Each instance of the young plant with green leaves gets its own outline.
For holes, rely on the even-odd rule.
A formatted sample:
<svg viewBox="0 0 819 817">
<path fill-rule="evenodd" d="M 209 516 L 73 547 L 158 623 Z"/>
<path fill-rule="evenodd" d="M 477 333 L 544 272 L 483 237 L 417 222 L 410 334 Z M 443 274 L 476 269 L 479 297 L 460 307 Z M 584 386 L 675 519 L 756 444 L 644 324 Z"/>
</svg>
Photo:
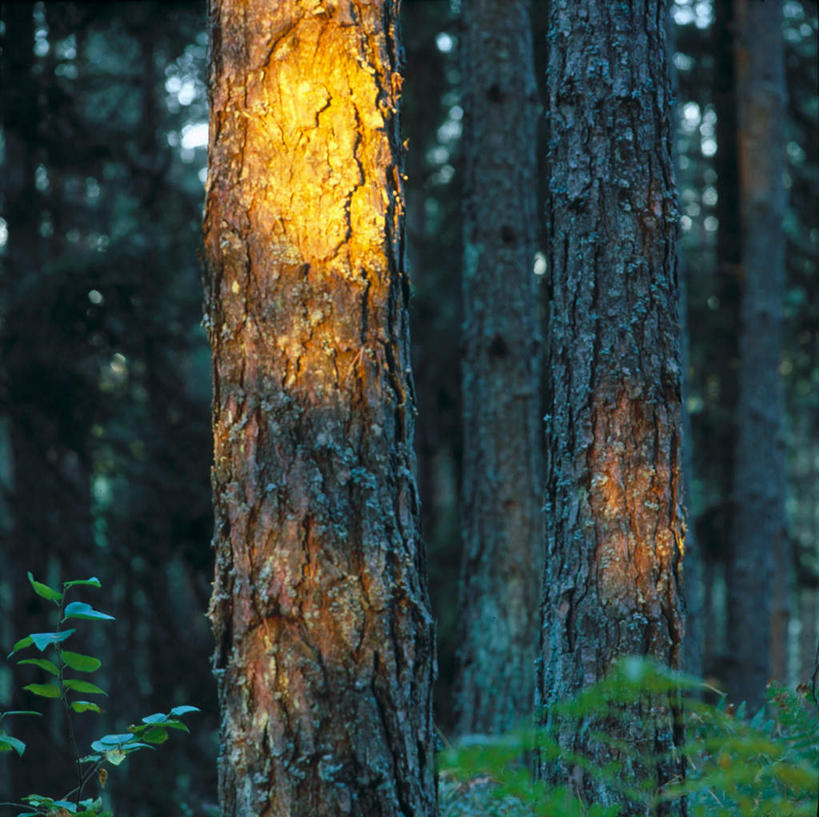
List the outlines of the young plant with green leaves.
<svg viewBox="0 0 819 817">
<path fill-rule="evenodd" d="M 766 814 L 793 817 L 815 817 L 818 802 L 817 777 L 819 770 L 819 704 L 806 685 L 794 691 L 774 683 L 768 685 L 768 704 L 749 718 L 743 704 L 735 709 L 721 693 L 715 704 L 704 699 L 716 691 L 699 681 L 642 658 L 626 658 L 617 663 L 605 679 L 550 707 L 545 727 L 496 737 L 471 737 L 441 754 L 441 817 L 611 817 L 662 813 L 670 802 L 686 798 L 689 817 L 758 817 Z M 627 717 L 636 701 L 662 696 L 671 700 L 686 735 L 682 750 L 685 758 L 685 779 L 675 780 L 658 790 L 653 784 L 650 765 L 665 760 L 657 752 L 641 754 L 635 747 L 622 745 L 618 738 L 617 719 Z M 586 802 L 569 787 L 552 786 L 531 777 L 532 757 L 536 751 L 542 762 L 559 762 L 621 793 L 620 804 L 609 806 Z M 585 735 L 597 747 L 593 759 L 580 751 L 568 753 L 554 733 L 559 729 Z M 619 760 L 599 765 L 593 760 L 603 755 L 602 747 Z"/>
<path fill-rule="evenodd" d="M 55 798 L 38 794 L 25 795 L 20 803 L 5 802 L 0 805 L 22 809 L 16 817 L 113 817 L 112 813 L 104 808 L 101 797 L 82 797 L 90 782 L 96 779 L 102 789 L 107 778 L 107 765 L 117 766 L 136 750 L 154 748 L 168 739 L 170 730 L 190 731 L 180 718 L 191 712 L 199 711 L 197 707 L 186 705 L 174 707 L 168 713 L 156 713 L 142 718 L 141 724 L 132 724 L 125 732 L 103 735 L 91 743 L 89 753 L 81 754 L 76 737 L 74 718 L 87 713 L 102 713 L 100 705 L 84 696 L 106 696 L 106 692 L 87 678 L 100 669 L 102 662 L 94 656 L 66 649 L 65 644 L 76 632 L 76 627 L 65 625 L 80 621 L 113 622 L 114 617 L 98 610 L 86 602 L 67 599 L 76 587 L 101 587 L 98 578 L 62 582 L 62 591 L 37 581 L 29 571 L 28 578 L 35 593 L 55 605 L 55 625 L 52 631 L 27 634 L 15 643 L 8 657 L 12 657 L 32 648 L 40 652 L 40 657 L 16 658 L 16 664 L 34 666 L 47 673 L 43 683 L 29 683 L 22 688 L 35 696 L 58 700 L 62 703 L 70 752 L 74 787 L 61 797 Z M 0 713 L 0 751 L 14 751 L 22 757 L 26 747 L 24 742 L 6 733 L 1 723 L 9 715 L 40 715 L 35 710 L 13 710 Z"/>
</svg>

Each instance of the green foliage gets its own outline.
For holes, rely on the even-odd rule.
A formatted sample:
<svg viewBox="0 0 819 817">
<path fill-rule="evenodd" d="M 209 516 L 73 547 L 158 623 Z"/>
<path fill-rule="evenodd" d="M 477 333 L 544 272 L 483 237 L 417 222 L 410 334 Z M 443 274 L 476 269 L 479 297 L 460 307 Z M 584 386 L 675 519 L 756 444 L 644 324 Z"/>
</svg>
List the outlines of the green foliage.
<svg viewBox="0 0 819 817">
<path fill-rule="evenodd" d="M 32 646 L 42 653 L 49 652 L 49 658 L 19 658 L 17 664 L 34 666 L 51 676 L 43 683 L 26 684 L 23 688 L 34 696 L 59 700 L 63 705 L 75 776 L 76 786 L 61 798 L 32 794 L 22 797 L 20 803 L 0 803 L 0 805 L 22 809 L 16 817 L 64 817 L 69 814 L 78 817 L 113 817 L 112 812 L 104 808 L 102 798 L 83 798 L 84 790 L 95 778 L 102 789 L 107 778 L 107 765 L 118 766 L 131 754 L 142 749 L 154 749 L 169 738 L 169 730 L 190 731 L 180 717 L 200 710 L 196 707 L 187 705 L 174 707 L 167 713 L 156 713 L 142 718 L 141 724 L 131 724 L 124 733 L 102 735 L 91 743 L 89 754 L 81 755 L 77 746 L 72 718 L 76 715 L 102 712 L 99 704 L 76 697 L 81 694 L 106 696 L 107 692 L 87 679 L 70 676 L 72 672 L 90 674 L 99 670 L 103 662 L 93 656 L 64 649 L 63 644 L 77 631 L 73 628 L 63 629 L 63 624 L 70 619 L 101 622 L 112 621 L 114 617 L 93 608 L 90 604 L 80 601 L 66 602 L 66 596 L 75 587 L 101 587 L 97 578 L 64 582 L 60 591 L 36 580 L 29 571 L 28 578 L 35 594 L 56 605 L 55 628 L 52 632 L 32 633 L 18 640 L 9 654 L 9 658 Z M 24 743 L 3 731 L 2 721 L 10 715 L 40 715 L 38 711 L 16 710 L 0 713 L 0 751 L 15 751 L 21 758 L 26 748 Z"/>
<path fill-rule="evenodd" d="M 559 759 L 564 767 L 574 767 L 602 782 L 626 804 L 624 813 L 648 813 L 663 802 L 687 797 L 690 817 L 750 817 L 767 814 L 815 817 L 819 768 L 819 708 L 804 688 L 794 691 L 772 682 L 768 687 L 768 706 L 748 718 L 742 705 L 735 712 L 722 693 L 715 704 L 704 700 L 716 691 L 697 680 L 669 670 L 639 657 L 619 661 L 607 678 L 552 708 L 549 721 L 559 720 L 561 732 L 569 725 L 577 732 L 594 733 L 596 741 L 611 748 L 618 760 L 609 766 L 596 764 L 579 754 L 568 754 L 549 727 L 523 730 L 499 737 L 471 736 L 441 753 L 441 817 L 616 817 L 622 808 L 582 802 L 570 789 L 534 780 L 534 766 Z M 648 756 L 597 729 L 613 717 L 630 717 L 644 703 L 662 698 L 672 701 L 684 718 L 686 777 L 657 792 L 646 772 L 665 759 L 655 752 Z M 645 777 L 629 780 L 624 768 L 639 770 Z"/>
</svg>

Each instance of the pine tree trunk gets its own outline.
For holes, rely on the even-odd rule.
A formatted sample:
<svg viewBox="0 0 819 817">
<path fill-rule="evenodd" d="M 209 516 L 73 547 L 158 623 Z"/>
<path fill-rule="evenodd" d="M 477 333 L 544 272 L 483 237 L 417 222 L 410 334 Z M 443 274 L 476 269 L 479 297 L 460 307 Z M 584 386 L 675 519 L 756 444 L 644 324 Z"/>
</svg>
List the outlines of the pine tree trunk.
<svg viewBox="0 0 819 817">
<path fill-rule="evenodd" d="M 533 264 L 537 234 L 536 195 L 537 93 L 534 72 L 528 0 L 466 0 L 462 5 L 462 41 L 465 173 L 462 362 L 464 437 L 462 516 L 463 563 L 459 613 L 460 634 L 455 702 L 460 733 L 501 733 L 532 712 L 539 576 L 542 561 L 541 478 L 540 343 Z"/>
<path fill-rule="evenodd" d="M 684 529 L 681 509 L 679 324 L 676 270 L 676 213 L 672 151 L 672 100 L 666 46 L 666 3 L 645 7 L 594 0 L 553 0 L 550 6 L 548 85 L 550 198 L 547 211 L 550 247 L 549 400 L 545 579 L 543 587 L 542 658 L 537 690 L 548 722 L 550 704 L 603 677 L 615 657 L 632 654 L 649 655 L 674 668 L 682 661 L 682 608 L 680 576 Z M 640 703 L 606 727 L 636 750 L 651 751 L 658 757 L 656 768 L 645 770 L 658 786 L 681 774 L 678 764 L 662 756 L 681 743 L 667 700 Z M 610 786 L 561 763 L 542 769 L 548 778 L 573 785 L 589 802 L 604 804 L 624 801 Z M 565 749 L 584 753 L 597 767 L 617 759 L 627 777 L 629 761 L 592 740 L 589 731 L 571 729 L 558 734 Z M 683 803 L 661 806 L 661 813 L 682 814 Z M 626 802 L 623 814 L 645 814 L 645 809 Z"/>
<path fill-rule="evenodd" d="M 741 307 L 739 389 L 737 416 L 737 447 L 735 455 L 733 553 L 729 568 L 728 625 L 734 659 L 727 682 L 729 694 L 755 708 L 763 702 L 765 687 L 771 672 L 772 628 L 772 575 L 776 564 L 785 565 L 784 506 L 785 478 L 784 447 L 784 398 L 780 372 L 784 275 L 784 137 L 785 100 L 781 2 L 736 1 L 737 40 L 735 53 L 739 103 L 738 110 L 744 289 Z M 785 642 L 779 623 L 775 639 Z"/>
<path fill-rule="evenodd" d="M 408 283 L 402 269 L 403 214 L 396 109 L 400 87 L 395 1 L 342 0 L 330 7 L 264 0 L 212 0 L 210 13 L 212 118 L 205 232 L 208 324 L 214 359 L 214 468 L 216 575 L 210 614 L 217 645 L 214 659 L 222 715 L 219 789 L 223 817 L 387 817 L 426 817 L 435 811 L 431 686 L 434 669 L 433 626 L 428 609 L 423 553 L 417 531 L 418 502 L 412 448 L 413 403 L 407 328 Z"/>
<path fill-rule="evenodd" d="M 703 664 L 703 651 L 704 577 L 701 545 L 696 535 L 695 527 L 692 523 L 687 527 L 685 541 L 685 559 L 683 563 L 683 581 L 685 593 L 685 632 L 683 666 L 686 672 L 697 677 L 701 676 Z M 694 455 L 692 424 L 687 405 L 690 383 L 690 341 L 688 299 L 688 277 L 690 272 L 685 266 L 678 242 L 677 250 L 682 408 L 681 413 L 681 443 L 683 470 L 683 483 L 686 513 L 690 513 L 693 499 Z M 668 39 L 667 52 L 672 55 L 676 50 L 676 25 L 671 14 L 666 21 Z M 676 99 L 679 91 L 678 76 L 672 62 L 670 66 L 673 91 Z M 679 154 L 676 140 L 674 146 L 674 163 L 675 177 L 679 179 Z M 679 126 L 679 108 L 675 108 L 674 126 L 677 133 Z"/>
<path fill-rule="evenodd" d="M 704 557 L 710 562 L 707 572 L 712 577 L 725 569 L 731 557 L 731 532 L 733 525 L 733 486 L 736 431 L 739 307 L 741 296 L 741 221 L 739 207 L 737 129 L 737 101 L 733 49 L 735 26 L 733 0 L 713 0 L 714 21 L 711 26 L 708 46 L 714 62 L 711 91 L 716 121 L 717 152 L 712 161 L 716 176 L 717 203 L 716 267 L 711 285 L 715 298 L 708 311 L 709 326 L 699 331 L 719 346 L 719 353 L 709 360 L 710 387 L 706 410 L 700 417 L 700 438 L 703 442 L 704 482 L 708 485 L 706 505 L 698 523 L 703 532 L 702 541 Z M 710 636 L 703 640 L 703 666 L 705 673 L 719 671 L 731 661 L 730 648 L 714 635 L 716 630 L 706 621 L 705 630 Z"/>
</svg>

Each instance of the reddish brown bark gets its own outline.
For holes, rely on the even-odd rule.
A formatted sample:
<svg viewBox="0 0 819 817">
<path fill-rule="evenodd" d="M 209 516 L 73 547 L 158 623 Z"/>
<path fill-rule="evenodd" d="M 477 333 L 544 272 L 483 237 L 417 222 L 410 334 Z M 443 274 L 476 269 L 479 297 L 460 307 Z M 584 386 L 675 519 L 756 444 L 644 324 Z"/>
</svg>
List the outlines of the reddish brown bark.
<svg viewBox="0 0 819 817">
<path fill-rule="evenodd" d="M 433 627 L 428 608 L 423 555 L 417 531 L 418 504 L 412 450 L 413 400 L 407 338 L 407 283 L 402 267 L 403 215 L 396 111 L 401 85 L 396 36 L 396 4 L 390 0 L 345 0 L 331 5 L 261 0 L 212 0 L 210 13 L 212 118 L 205 232 L 208 324 L 214 359 L 214 482 L 217 569 L 210 613 L 217 644 L 214 662 L 222 708 L 220 795 L 224 817 L 307 817 L 340 815 L 426 817 L 435 811 L 431 709 Z"/>
</svg>

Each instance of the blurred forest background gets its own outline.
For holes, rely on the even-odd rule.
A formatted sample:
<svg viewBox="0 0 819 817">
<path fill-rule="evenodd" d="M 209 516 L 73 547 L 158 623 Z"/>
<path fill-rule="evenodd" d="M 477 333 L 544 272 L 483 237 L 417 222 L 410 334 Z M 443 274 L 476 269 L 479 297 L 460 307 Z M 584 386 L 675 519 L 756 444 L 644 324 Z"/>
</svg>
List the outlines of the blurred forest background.
<svg viewBox="0 0 819 817">
<path fill-rule="evenodd" d="M 106 637 L 92 627 L 93 653 L 105 658 L 102 685 L 111 692 L 104 717 L 88 729 L 116 731 L 144 715 L 186 702 L 202 708 L 189 739 L 175 741 L 163 757 L 140 752 L 113 775 L 109 785 L 121 816 L 205 814 L 216 806 L 217 707 L 210 669 L 210 636 L 205 618 L 212 576 L 210 496 L 210 361 L 203 328 L 199 252 L 207 135 L 205 3 L 166 2 L 9 2 L 2 4 L 0 266 L 0 646 L 5 653 L 22 634 L 47 628 L 44 604 L 30 592 L 26 571 L 47 582 L 98 575 L 104 586 L 87 599 L 118 618 Z M 738 240 L 730 33 L 724 0 L 689 0 L 673 3 L 683 270 L 687 291 L 690 363 L 687 402 L 694 464 L 689 475 L 688 522 L 699 570 L 687 580 L 695 634 L 693 649 L 705 675 L 720 679 L 737 633 L 727 632 L 725 579 L 731 518 L 731 464 L 735 425 L 739 301 Z M 413 351 L 419 412 L 416 436 L 431 595 L 439 632 L 438 724 L 451 730 L 461 527 L 458 504 L 462 450 L 460 391 L 461 137 L 458 0 L 403 0 L 403 40 L 406 53 L 403 124 L 406 139 L 408 261 L 413 285 Z M 780 370 L 786 387 L 787 471 L 787 541 L 775 606 L 788 638 L 776 674 L 787 683 L 806 679 L 812 670 L 817 640 L 819 569 L 819 299 L 817 295 L 819 164 L 816 1 L 785 0 L 784 13 L 788 99 L 785 336 Z M 64 739 L 57 709 L 41 720 L 14 724 L 34 763 L 0 757 L 0 791 L 8 796 L 68 788 L 52 749 Z M 31 707 L 20 688 L 33 668 L 0 663 L 0 709 Z M 546 2 L 535 0 L 533 21 L 537 65 L 544 65 Z M 533 258 L 533 274 L 544 278 L 545 258 Z"/>
</svg>

